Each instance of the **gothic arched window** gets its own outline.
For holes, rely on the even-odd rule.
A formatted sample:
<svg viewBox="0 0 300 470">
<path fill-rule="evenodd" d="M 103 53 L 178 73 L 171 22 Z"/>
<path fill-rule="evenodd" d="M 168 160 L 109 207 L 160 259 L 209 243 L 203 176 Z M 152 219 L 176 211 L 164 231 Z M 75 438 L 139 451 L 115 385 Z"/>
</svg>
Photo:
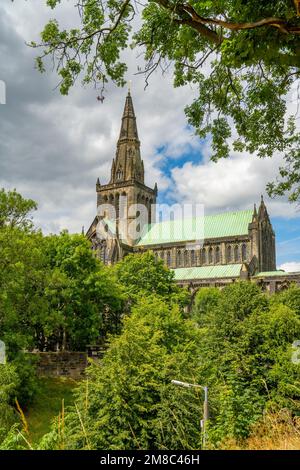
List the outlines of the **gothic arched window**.
<svg viewBox="0 0 300 470">
<path fill-rule="evenodd" d="M 227 249 L 227 262 L 231 262 L 232 260 L 232 250 L 231 246 L 228 246 Z"/>
<path fill-rule="evenodd" d="M 215 261 L 217 263 L 215 264 L 220 263 L 220 248 L 218 247 L 216 247 L 215 256 Z"/>
<path fill-rule="evenodd" d="M 248 260 L 247 259 L 247 248 L 246 244 L 243 244 L 242 247 L 242 261 Z"/>
<path fill-rule="evenodd" d="M 117 180 L 121 180 L 121 179 L 123 175 L 123 173 L 120 168 L 117 172 L 116 176 Z"/>
<path fill-rule="evenodd" d="M 182 265 L 182 254 L 181 250 L 178 250 L 177 255 L 177 267 L 181 267 Z"/>
<path fill-rule="evenodd" d="M 156 207 L 152 207 L 153 205 L 153 199 L 151 199 L 149 200 L 148 217 L 148 223 L 151 224 L 152 220 L 152 209 L 154 213 L 154 214 L 153 214 L 155 218 L 155 208 Z"/>
<path fill-rule="evenodd" d="M 207 262 L 206 250 L 207 249 L 203 248 L 202 253 L 202 264 L 206 264 Z"/>
<path fill-rule="evenodd" d="M 189 264 L 188 250 L 185 250 L 184 255 L 184 265 L 186 268 Z"/>
<path fill-rule="evenodd" d="M 239 261 L 239 247 L 237 244 L 234 248 L 234 261 L 237 262 Z"/>
<path fill-rule="evenodd" d="M 119 195 L 117 192 L 116 197 L 115 207 L 116 209 L 116 218 L 119 218 L 120 206 Z"/>
<path fill-rule="evenodd" d="M 212 264 L 213 262 L 213 249 L 214 248 L 210 247 L 209 252 L 209 264 Z"/>
<path fill-rule="evenodd" d="M 193 249 L 191 252 L 191 265 L 194 266 L 195 264 L 195 252 Z"/>
<path fill-rule="evenodd" d="M 171 254 L 169 250 L 167 253 L 167 266 L 170 267 L 171 265 Z"/>
</svg>

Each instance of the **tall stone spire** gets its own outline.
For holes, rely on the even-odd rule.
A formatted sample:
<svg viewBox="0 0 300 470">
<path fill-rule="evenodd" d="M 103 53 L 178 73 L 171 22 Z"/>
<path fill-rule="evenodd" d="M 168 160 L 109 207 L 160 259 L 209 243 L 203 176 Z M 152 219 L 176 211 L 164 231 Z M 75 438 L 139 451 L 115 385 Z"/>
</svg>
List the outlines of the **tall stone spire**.
<svg viewBox="0 0 300 470">
<path fill-rule="evenodd" d="M 140 155 L 140 141 L 139 141 L 135 115 L 132 98 L 129 90 L 127 95 L 123 114 L 119 139 L 117 145 L 116 157 L 111 172 L 111 179 L 110 183 L 117 183 L 131 180 L 135 180 L 144 183 L 144 173 L 143 162 Z"/>
<path fill-rule="evenodd" d="M 118 139 L 115 157 L 112 159 L 111 176 L 108 184 L 102 184 L 98 180 L 96 186 L 98 211 L 96 221 L 104 216 L 112 221 L 115 225 L 116 243 L 115 248 L 111 248 L 108 255 L 103 247 L 101 249 L 104 262 L 114 262 L 123 257 L 125 252 L 127 253 L 131 252 L 131 247 L 135 245 L 146 225 L 154 223 L 155 219 L 155 207 L 157 195 L 157 184 L 154 189 L 144 185 L 144 165 L 140 153 L 140 143 L 137 130 L 135 114 L 131 95 L 129 90 L 126 99 L 121 124 L 120 134 Z M 102 240 L 103 234 L 95 234 L 95 227 L 91 226 L 90 231 L 94 236 L 97 242 L 97 237 Z M 134 225 L 136 229 L 134 234 Z M 142 214 L 143 220 L 140 219 Z"/>
<path fill-rule="evenodd" d="M 262 194 L 261 196 L 261 202 L 259 207 L 258 216 L 259 220 L 267 220 L 269 223 L 269 217 L 266 206 L 264 202 L 264 199 Z"/>
<path fill-rule="evenodd" d="M 123 114 L 122 119 L 121 132 L 120 130 L 119 144 L 125 140 L 131 140 L 136 141 L 139 143 L 136 123 L 136 119 L 134 110 L 133 103 L 130 92 L 129 90 L 127 95 Z"/>
</svg>

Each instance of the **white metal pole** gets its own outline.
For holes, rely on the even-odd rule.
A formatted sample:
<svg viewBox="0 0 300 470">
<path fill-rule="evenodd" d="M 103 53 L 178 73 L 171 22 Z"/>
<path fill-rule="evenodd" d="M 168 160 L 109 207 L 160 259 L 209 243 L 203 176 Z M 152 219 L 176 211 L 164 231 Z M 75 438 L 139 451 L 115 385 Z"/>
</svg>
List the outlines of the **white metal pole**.
<svg viewBox="0 0 300 470">
<path fill-rule="evenodd" d="M 205 449 L 206 444 L 206 440 L 207 422 L 209 418 L 209 414 L 208 395 L 208 387 L 197 384 L 193 384 L 176 380 L 172 380 L 171 382 L 175 385 L 187 388 L 200 388 L 204 390 L 204 394 L 203 413 L 203 420 L 201 420 L 202 424 L 202 431 L 203 437 L 202 444 L 202 448 Z"/>
</svg>

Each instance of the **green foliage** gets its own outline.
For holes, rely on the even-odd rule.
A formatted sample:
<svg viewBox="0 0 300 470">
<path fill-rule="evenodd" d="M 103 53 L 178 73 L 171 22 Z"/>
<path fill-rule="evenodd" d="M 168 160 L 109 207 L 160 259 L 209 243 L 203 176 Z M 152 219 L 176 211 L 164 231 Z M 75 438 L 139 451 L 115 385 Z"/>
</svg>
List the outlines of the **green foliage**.
<svg viewBox="0 0 300 470">
<path fill-rule="evenodd" d="M 14 395 L 18 382 L 18 377 L 16 373 L 15 367 L 10 364 L 1 364 L 0 371 L 0 403 L 9 403 L 11 399 Z"/>
<path fill-rule="evenodd" d="M 2 203 L 0 217 L 4 222 L 0 229 L 0 323 L 1 339 L 5 342 L 10 359 L 14 359 L 20 350 L 25 349 L 54 350 L 58 349 L 85 350 L 87 344 L 98 340 L 100 333 L 104 336 L 109 332 L 117 332 L 120 326 L 120 318 L 122 311 L 124 295 L 111 270 L 101 264 L 95 257 L 86 238 L 81 235 L 69 235 L 66 231 L 58 236 L 44 236 L 39 232 L 35 232 L 28 224 L 28 213 L 35 204 L 31 201 L 24 200 L 19 194 L 1 191 L 0 195 Z"/>
<path fill-rule="evenodd" d="M 52 19 L 45 26 L 41 36 L 44 52 L 36 61 L 36 66 L 41 72 L 45 71 L 43 57 L 53 54 L 60 49 L 63 43 L 67 43 L 68 47 L 61 56 L 61 62 L 58 71 L 61 80 L 60 90 L 63 95 L 67 95 L 77 78 L 85 71 L 83 82 L 86 84 L 94 81 L 107 83 L 107 75 L 120 86 L 124 85 L 124 74 L 127 69 L 126 64 L 120 61 L 120 54 L 128 43 L 131 26 L 131 20 L 133 16 L 133 8 L 129 1 L 122 2 L 117 0 L 109 0 L 107 13 L 102 3 L 92 0 L 86 0 L 77 6 L 81 14 L 82 28 L 61 29 L 57 20 Z M 61 2 L 48 1 L 47 5 L 53 9 Z M 91 58 L 86 63 L 86 69 L 81 61 L 82 57 Z M 95 48 L 95 35 L 99 35 L 99 40 Z M 37 47 L 36 43 L 32 42 L 31 47 Z M 119 14 L 122 17 L 118 20 Z"/>
<path fill-rule="evenodd" d="M 193 305 L 192 316 L 199 325 L 200 326 L 204 326 L 206 322 L 207 317 L 210 313 L 213 308 L 217 305 L 221 298 L 221 291 L 217 288 L 206 287 L 199 290 L 196 294 Z"/>
<path fill-rule="evenodd" d="M 45 284 L 46 266 L 46 261 L 42 249 L 43 239 L 40 233 L 29 232 L 16 228 L 5 227 L 0 230 L 0 324 L 1 338 L 6 344 L 9 355 L 13 355 L 22 349 L 34 346 L 34 335 L 33 324 L 36 316 L 46 315 L 46 307 L 41 294 Z"/>
<path fill-rule="evenodd" d="M 59 236 L 46 237 L 46 252 L 51 271 L 45 291 L 45 296 L 49 303 L 50 314 L 47 318 L 47 335 L 41 333 L 41 339 L 45 344 L 46 336 L 48 345 L 59 344 L 64 350 L 67 346 L 70 350 L 85 350 L 87 344 L 97 341 L 100 333 L 104 335 L 108 332 L 115 332 L 119 330 L 124 296 L 112 272 L 95 258 L 87 239 L 81 235 L 70 235 L 66 231 Z"/>
<path fill-rule="evenodd" d="M 24 229 L 32 227 L 32 223 L 30 215 L 31 212 L 37 209 L 37 205 L 34 201 L 29 199 L 25 199 L 19 194 L 15 190 L 6 192 L 3 188 L 0 191 L 0 228 L 3 227 L 8 226 L 12 228 L 16 227 Z"/>
<path fill-rule="evenodd" d="M 300 305 L 295 299 L 295 287 L 273 298 L 266 296 L 255 284 L 243 282 L 230 285 L 222 291 L 214 289 L 201 289 L 195 298 L 194 317 L 199 319 L 199 329 L 191 321 L 183 319 L 177 308 L 150 294 L 138 300 L 131 313 L 124 321 L 124 328 L 121 335 L 112 340 L 101 366 L 93 364 L 89 370 L 89 380 L 78 389 L 76 409 L 67 413 L 65 435 L 61 436 L 56 425 L 41 443 L 42 448 L 61 448 L 62 444 L 69 449 L 187 449 L 200 447 L 199 419 L 202 415 L 203 396 L 195 394 L 193 390 L 174 387 L 170 382 L 175 379 L 208 385 L 210 410 L 209 438 L 211 447 L 219 447 L 227 439 L 233 438 L 239 440 L 248 437 L 254 423 L 260 419 L 266 410 L 276 411 L 286 409 L 295 414 L 299 413 L 300 399 L 300 367 L 291 361 L 291 346 L 294 340 L 300 337 L 300 321 L 295 311 L 281 302 L 282 297 L 294 299 L 294 308 Z"/>
<path fill-rule="evenodd" d="M 172 63 L 175 87 L 191 83 L 198 91 L 198 95 L 192 104 L 185 108 L 188 120 L 201 138 L 212 136 L 213 161 L 229 156 L 231 151 L 256 153 L 261 157 L 270 157 L 278 150 L 284 156 L 285 164 L 280 170 L 280 179 L 268 185 L 268 192 L 273 195 L 288 193 L 292 201 L 299 199 L 300 166 L 299 149 L 300 135 L 296 127 L 297 111 L 287 110 L 287 98 L 298 100 L 295 90 L 299 76 L 300 54 L 300 19 L 292 0 L 240 0 L 236 1 L 226 0 L 210 1 L 154 0 L 147 2 L 141 11 L 132 0 L 83 0 L 78 6 L 79 22 L 68 30 L 61 27 L 54 18 L 46 25 L 41 35 L 41 45 L 32 41 L 32 47 L 40 47 L 44 50 L 37 59 L 37 66 L 40 71 L 45 71 L 44 59 L 50 56 L 56 64 L 61 81 L 61 93 L 66 95 L 78 77 L 83 77 L 83 83 L 95 83 L 104 85 L 110 79 L 122 87 L 127 69 L 126 64 L 120 60 L 123 49 L 129 46 L 144 51 L 146 84 L 151 74 L 160 66 L 163 71 Z M 53 0 L 45 2 L 54 10 L 61 2 Z M 141 14 L 140 20 L 133 24 L 133 18 Z M 132 28 L 136 24 L 138 29 L 132 33 Z"/>
<path fill-rule="evenodd" d="M 274 410 L 286 408 L 298 414 L 300 403 L 300 370 L 298 365 L 292 363 L 292 344 L 300 335 L 300 321 L 295 311 L 280 302 L 280 293 L 277 302 L 263 294 L 258 287 L 251 283 L 242 282 L 228 286 L 222 292 L 220 298 L 209 306 L 209 311 L 205 311 L 205 306 L 211 302 L 213 291 L 209 290 L 200 295 L 200 305 L 204 307 L 204 319 L 199 315 L 202 334 L 201 346 L 203 370 L 201 379 L 209 384 L 211 412 L 210 435 L 211 442 L 218 446 L 226 438 L 242 439 L 248 436 L 252 425 L 268 407 Z"/>
<path fill-rule="evenodd" d="M 36 369 L 37 357 L 23 352 L 18 352 L 13 358 L 10 362 L 15 369 L 18 379 L 18 385 L 16 389 L 16 396 L 18 397 L 18 401 L 22 408 L 26 408 L 31 405 L 35 401 L 35 397 L 39 390 L 39 383 L 38 378 L 36 373 Z"/>
<path fill-rule="evenodd" d="M 195 381 L 198 369 L 198 331 L 191 322 L 183 319 L 177 307 L 168 305 L 156 296 L 149 296 L 134 307 L 131 315 L 124 320 L 124 328 L 121 335 L 112 339 L 109 349 L 100 365 L 93 364 L 89 369 L 88 382 L 82 384 L 78 391 L 76 409 L 66 416 L 65 435 L 61 438 L 55 429 L 42 442 L 41 447 L 60 448 L 62 438 L 66 449 L 143 449 L 168 448 L 173 449 L 198 448 L 201 440 L 199 428 L 199 412 L 202 398 L 192 390 L 177 389 L 170 381 L 175 378 Z"/>
<path fill-rule="evenodd" d="M 66 414 L 64 434 L 57 421 L 50 433 L 41 440 L 40 447 L 44 449 L 196 449 L 201 447 L 201 436 L 199 430 L 199 420 L 202 416 L 203 395 L 192 389 L 184 389 L 173 386 L 170 380 L 175 379 L 208 385 L 210 414 L 209 429 L 209 445 L 216 448 L 223 446 L 227 439 L 234 439 L 241 442 L 250 435 L 253 426 L 268 411 L 272 413 L 285 409 L 294 416 L 300 413 L 300 366 L 292 362 L 292 343 L 300 336 L 299 302 L 298 289 L 294 288 L 271 297 L 266 295 L 253 283 L 242 282 L 230 285 L 220 292 L 215 289 L 201 289 L 195 299 L 194 316 L 199 322 L 200 329 L 191 321 L 183 318 L 176 306 L 166 303 L 163 298 L 149 294 L 137 300 L 130 316 L 126 317 L 121 335 L 111 339 L 110 347 L 100 365 L 92 364 L 89 369 L 88 380 L 79 387 L 75 407 Z"/>
<path fill-rule="evenodd" d="M 74 404 L 73 390 L 77 384 L 74 380 L 67 378 L 60 377 L 56 378 L 48 378 L 44 377 L 39 379 L 38 384 L 38 388 L 33 401 L 30 406 L 26 411 L 25 415 L 28 426 L 29 439 L 32 445 L 38 445 L 39 441 L 44 435 L 50 431 L 52 423 L 56 416 L 63 413 L 63 410 Z"/>
<path fill-rule="evenodd" d="M 279 303 L 286 305 L 296 312 L 300 319 L 300 288 L 294 285 L 289 288 L 290 289 L 284 290 L 282 291 L 271 298 L 272 303 L 276 305 Z"/>
<path fill-rule="evenodd" d="M 236 282 L 223 289 L 203 288 L 196 294 L 191 320 L 184 318 L 182 310 L 189 299 L 188 292 L 175 284 L 172 273 L 150 252 L 139 255 L 129 255 L 114 267 L 106 267 L 96 259 L 87 240 L 82 235 L 71 235 L 66 232 L 45 237 L 27 223 L 26 202 L 15 192 L 16 209 L 12 203 L 10 213 L 17 222 L 12 224 L 7 210 L 2 212 L 4 222 L 0 228 L 0 338 L 6 343 L 9 365 L 0 365 L 0 449 L 18 449 L 32 446 L 19 431 L 13 404 L 16 395 L 22 407 L 33 403 L 40 392 L 35 375 L 33 358 L 21 350 L 85 349 L 87 344 L 111 333 L 109 348 L 100 364 L 93 363 L 88 372 L 88 380 L 82 383 L 76 392 L 76 404 L 67 411 L 64 421 L 57 419 L 51 431 L 43 437 L 39 447 L 45 449 L 195 449 L 201 446 L 200 425 L 203 401 L 202 390 L 177 388 L 170 381 L 175 379 L 209 386 L 209 442 L 212 447 L 221 447 L 226 439 L 244 440 L 249 434 L 253 425 L 267 412 L 275 413 L 285 408 L 293 416 L 300 414 L 300 366 L 294 359 L 293 343 L 300 338 L 300 288 L 295 286 L 272 296 L 264 293 L 252 282 Z M 2 191 L 2 201 L 10 198 Z"/>
<path fill-rule="evenodd" d="M 150 251 L 140 254 L 132 254 L 128 255 L 120 262 L 115 267 L 115 271 L 119 282 L 123 285 L 126 292 L 132 302 L 136 302 L 139 298 L 154 294 L 164 299 L 168 302 L 173 302 L 183 306 L 187 304 L 189 299 L 188 292 L 178 287 L 174 280 L 174 273 L 167 268 L 161 259 L 156 259 L 155 255 Z"/>
<path fill-rule="evenodd" d="M 12 365 L 8 364 L 0 364 L 0 447 L 2 442 L 5 438 L 12 425 L 16 423 L 17 419 L 16 415 L 11 405 L 13 399 L 18 385 L 18 377 L 16 373 L 15 369 Z"/>
</svg>

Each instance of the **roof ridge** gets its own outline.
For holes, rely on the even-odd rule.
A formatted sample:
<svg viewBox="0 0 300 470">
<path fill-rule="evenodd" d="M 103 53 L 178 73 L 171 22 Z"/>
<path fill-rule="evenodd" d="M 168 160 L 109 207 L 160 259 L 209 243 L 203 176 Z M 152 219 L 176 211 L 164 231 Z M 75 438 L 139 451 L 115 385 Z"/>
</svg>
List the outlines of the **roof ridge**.
<svg viewBox="0 0 300 470">
<path fill-rule="evenodd" d="M 228 215 L 246 213 L 253 214 L 253 209 L 249 209 L 245 210 L 240 210 L 228 212 L 221 212 L 214 214 L 204 214 L 204 218 L 207 217 L 217 217 L 223 215 Z M 202 216 L 193 216 L 195 217 L 177 218 L 179 219 L 169 220 L 163 220 L 149 224 L 145 224 L 150 228 L 158 224 L 166 223 L 170 223 L 180 221 L 194 220 L 195 219 L 202 218 Z"/>
<path fill-rule="evenodd" d="M 222 277 L 227 278 L 235 277 L 239 277 L 242 266 L 242 264 L 238 263 L 237 264 L 233 263 L 234 264 L 218 265 L 210 265 L 200 266 L 181 268 L 171 269 L 174 271 L 176 280 L 202 279 L 206 279 Z"/>
<path fill-rule="evenodd" d="M 252 209 L 227 212 L 216 214 L 204 215 L 185 218 L 181 218 L 173 220 L 163 220 L 144 226 L 141 236 L 136 244 L 143 245 L 145 244 L 150 245 L 168 243 L 176 241 L 186 241 L 215 238 L 244 235 L 248 235 L 249 225 L 252 221 L 252 217 L 253 213 Z"/>
<path fill-rule="evenodd" d="M 208 214 L 205 216 L 212 216 L 227 215 L 238 213 L 253 213 L 253 209 L 244 209 L 242 210 L 228 211 L 220 212 L 213 214 Z"/>
</svg>

